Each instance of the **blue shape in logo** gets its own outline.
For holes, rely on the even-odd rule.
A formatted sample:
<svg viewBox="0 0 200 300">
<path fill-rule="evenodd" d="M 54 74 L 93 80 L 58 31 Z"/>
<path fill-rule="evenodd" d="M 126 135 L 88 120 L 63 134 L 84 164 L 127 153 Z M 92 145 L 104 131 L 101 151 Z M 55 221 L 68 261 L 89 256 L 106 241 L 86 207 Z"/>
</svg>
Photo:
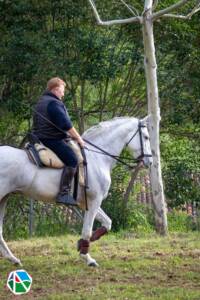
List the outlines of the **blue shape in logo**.
<svg viewBox="0 0 200 300">
<path fill-rule="evenodd" d="M 23 281 L 28 280 L 29 282 L 30 278 L 31 277 L 29 277 L 27 272 L 23 271 L 17 271 L 16 273 L 21 280 Z"/>
</svg>

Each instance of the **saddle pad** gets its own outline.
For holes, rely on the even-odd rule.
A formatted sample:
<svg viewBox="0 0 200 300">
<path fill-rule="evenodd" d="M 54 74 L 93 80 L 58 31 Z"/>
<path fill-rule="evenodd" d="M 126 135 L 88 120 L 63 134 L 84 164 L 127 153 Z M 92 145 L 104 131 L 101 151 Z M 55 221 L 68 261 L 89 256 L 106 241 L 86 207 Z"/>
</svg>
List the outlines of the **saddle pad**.
<svg viewBox="0 0 200 300">
<path fill-rule="evenodd" d="M 52 150 L 41 144 L 37 143 L 33 145 L 35 146 L 35 150 L 36 149 L 41 160 L 44 165 L 48 167 L 55 168 L 63 168 L 64 166 L 64 164 Z"/>
</svg>

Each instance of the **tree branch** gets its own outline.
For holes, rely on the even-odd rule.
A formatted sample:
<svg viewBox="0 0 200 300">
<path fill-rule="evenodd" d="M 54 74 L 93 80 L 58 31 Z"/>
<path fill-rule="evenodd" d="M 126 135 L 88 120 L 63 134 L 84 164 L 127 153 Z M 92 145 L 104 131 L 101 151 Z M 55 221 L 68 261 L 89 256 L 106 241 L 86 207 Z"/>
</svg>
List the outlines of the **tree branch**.
<svg viewBox="0 0 200 300">
<path fill-rule="evenodd" d="M 139 16 L 139 14 L 137 10 L 133 7 L 131 8 L 124 0 L 120 0 L 128 9 L 134 16 Z"/>
<path fill-rule="evenodd" d="M 166 14 L 167 14 L 172 11 L 176 9 L 177 9 L 185 4 L 191 0 L 182 0 L 173 5 L 168 7 L 168 8 L 161 10 L 153 14 L 152 15 L 152 20 L 155 20 Z"/>
<path fill-rule="evenodd" d="M 108 21 L 102 21 L 100 17 L 96 7 L 93 0 L 88 0 L 91 5 L 92 8 L 96 19 L 98 24 L 101 25 L 107 26 L 116 24 L 120 24 L 137 23 L 135 22 L 140 23 L 142 23 L 142 18 L 138 16 L 137 17 L 133 17 L 125 19 L 112 20 Z"/>
<path fill-rule="evenodd" d="M 136 167 L 134 171 L 132 172 L 131 177 L 131 178 L 124 194 L 123 198 L 125 207 L 127 207 L 129 196 L 134 185 L 136 179 L 139 172 L 142 167 L 142 165 L 140 162 Z"/>
<path fill-rule="evenodd" d="M 161 17 L 167 18 L 171 18 L 186 19 L 191 19 L 192 16 L 196 13 L 200 11 L 200 3 L 192 9 L 192 11 L 185 16 L 183 15 L 167 14 L 166 14 Z"/>
<path fill-rule="evenodd" d="M 158 4 L 158 0 L 154 0 L 153 3 L 153 7 L 152 5 L 153 11 L 155 9 Z"/>
</svg>

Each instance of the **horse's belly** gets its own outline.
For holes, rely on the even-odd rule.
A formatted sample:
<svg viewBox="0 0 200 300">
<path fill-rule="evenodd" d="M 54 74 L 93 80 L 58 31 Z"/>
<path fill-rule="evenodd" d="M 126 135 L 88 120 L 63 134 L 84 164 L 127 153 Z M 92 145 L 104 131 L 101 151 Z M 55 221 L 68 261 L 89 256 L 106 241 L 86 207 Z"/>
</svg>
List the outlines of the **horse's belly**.
<svg viewBox="0 0 200 300">
<path fill-rule="evenodd" d="M 59 191 L 61 173 L 62 171 L 61 170 L 47 169 L 40 169 L 35 176 L 35 177 L 29 190 L 29 191 L 34 199 L 36 199 L 49 202 L 54 202 L 55 198 Z"/>
</svg>

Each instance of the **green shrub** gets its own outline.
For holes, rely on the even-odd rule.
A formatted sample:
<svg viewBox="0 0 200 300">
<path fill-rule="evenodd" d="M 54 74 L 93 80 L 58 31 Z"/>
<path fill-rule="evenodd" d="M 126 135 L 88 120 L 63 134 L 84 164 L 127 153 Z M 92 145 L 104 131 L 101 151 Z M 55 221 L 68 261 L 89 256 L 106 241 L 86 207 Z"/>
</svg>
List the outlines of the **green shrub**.
<svg viewBox="0 0 200 300">
<path fill-rule="evenodd" d="M 149 206 L 137 203 L 135 195 L 136 195 L 140 188 L 140 186 L 136 184 L 133 192 L 130 196 L 127 205 L 125 203 L 123 197 L 126 188 L 128 184 L 129 178 L 130 180 L 130 175 L 123 167 L 118 165 L 113 172 L 112 177 L 113 180 L 110 192 L 107 199 L 103 203 L 102 207 L 112 220 L 112 230 L 116 232 L 124 229 L 128 229 L 133 228 L 136 230 L 139 228 L 143 230 L 151 230 L 153 223 L 153 216 L 151 208 Z"/>
<path fill-rule="evenodd" d="M 165 193 L 168 199 L 168 206 L 172 208 L 179 207 L 184 204 L 188 202 L 194 202 L 199 203 L 200 195 L 200 187 L 199 183 L 200 173 L 200 164 L 199 147 L 198 143 L 191 140 L 185 137 L 173 137 L 168 134 L 163 134 L 161 137 L 161 150 L 163 162 L 162 167 L 163 178 L 165 186 Z"/>
<path fill-rule="evenodd" d="M 183 211 L 172 210 L 172 211 L 168 213 L 168 225 L 169 231 L 173 232 L 174 231 L 181 232 L 185 232 L 190 231 L 195 229 L 196 230 L 194 226 L 194 218 L 186 213 L 187 212 Z"/>
<path fill-rule="evenodd" d="M 64 207 L 48 204 L 44 204 L 41 202 L 36 202 L 35 200 L 33 207 L 33 230 L 32 235 L 37 236 L 49 236 L 58 235 L 73 231 L 80 231 L 80 223 L 71 211 Z M 25 239 L 30 237 L 30 230 L 29 226 L 30 218 L 30 201 L 26 199 L 23 195 L 15 194 L 17 195 L 10 195 L 8 203 L 6 208 L 6 212 L 4 222 L 4 233 L 5 239 L 10 240 L 15 239 Z"/>
</svg>

